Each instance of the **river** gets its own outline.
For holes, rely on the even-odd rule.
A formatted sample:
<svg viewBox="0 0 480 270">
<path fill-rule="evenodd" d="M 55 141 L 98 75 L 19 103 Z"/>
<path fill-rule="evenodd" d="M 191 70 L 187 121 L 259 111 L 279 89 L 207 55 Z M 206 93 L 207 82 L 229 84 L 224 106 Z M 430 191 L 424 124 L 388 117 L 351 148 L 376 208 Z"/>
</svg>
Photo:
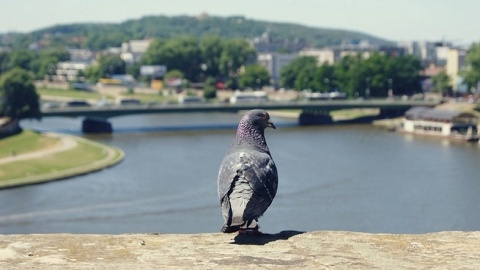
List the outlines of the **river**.
<svg viewBox="0 0 480 270">
<path fill-rule="evenodd" d="M 274 202 L 260 221 L 262 231 L 272 233 L 284 230 L 310 231 L 317 230 L 343 230 L 378 233 L 423 233 L 448 230 L 480 230 L 480 148 L 478 144 L 459 143 L 446 140 L 425 138 L 391 132 L 368 125 L 351 125 L 298 127 L 292 120 L 272 117 L 277 129 L 266 130 L 266 138 L 279 171 L 279 190 Z M 50 183 L 0 190 L 0 234 L 31 233 L 197 233 L 218 232 L 223 224 L 216 192 L 216 178 L 219 165 L 234 136 L 234 127 L 240 118 L 238 114 L 199 113 L 187 114 L 126 116 L 112 119 L 115 132 L 111 135 L 84 135 L 90 139 L 119 147 L 125 151 L 126 159 L 118 165 L 102 171 Z M 80 119 L 58 118 L 45 118 L 41 122 L 23 121 L 23 127 L 67 133 L 80 136 Z"/>
</svg>

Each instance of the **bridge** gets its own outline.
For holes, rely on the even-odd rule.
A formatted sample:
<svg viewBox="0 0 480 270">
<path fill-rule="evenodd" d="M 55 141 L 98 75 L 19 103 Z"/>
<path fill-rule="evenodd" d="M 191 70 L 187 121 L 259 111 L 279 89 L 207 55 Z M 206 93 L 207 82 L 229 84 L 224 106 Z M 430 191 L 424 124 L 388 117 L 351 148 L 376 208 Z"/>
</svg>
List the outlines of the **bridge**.
<svg viewBox="0 0 480 270">
<path fill-rule="evenodd" d="M 380 110 L 380 117 L 390 117 L 402 115 L 407 110 L 416 106 L 421 106 L 432 107 L 439 104 L 433 101 L 395 100 L 384 100 L 339 100 L 317 101 L 280 102 L 245 103 L 239 104 L 217 103 L 172 104 L 152 105 L 130 105 L 116 106 L 94 107 L 68 107 L 43 109 L 42 112 L 43 117 L 87 117 L 84 121 L 83 132 L 111 131 L 107 119 L 111 117 L 136 114 L 178 113 L 213 112 L 235 112 L 260 108 L 267 110 L 303 110 L 299 120 L 301 124 L 317 124 L 329 122 L 331 119 L 328 112 L 345 109 L 366 108 L 376 108 Z M 88 125 L 93 125 L 91 130 Z M 107 128 L 105 131 L 102 126 Z"/>
</svg>

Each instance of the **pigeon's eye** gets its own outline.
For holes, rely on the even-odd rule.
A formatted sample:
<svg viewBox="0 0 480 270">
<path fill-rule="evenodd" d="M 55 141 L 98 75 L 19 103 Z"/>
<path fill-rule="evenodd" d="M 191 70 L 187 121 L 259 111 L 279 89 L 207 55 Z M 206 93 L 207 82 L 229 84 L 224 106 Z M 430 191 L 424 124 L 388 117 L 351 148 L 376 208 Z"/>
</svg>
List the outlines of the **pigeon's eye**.
<svg viewBox="0 0 480 270">
<path fill-rule="evenodd" d="M 266 114 L 265 113 L 261 113 L 259 116 L 263 119 L 266 119 Z"/>
</svg>

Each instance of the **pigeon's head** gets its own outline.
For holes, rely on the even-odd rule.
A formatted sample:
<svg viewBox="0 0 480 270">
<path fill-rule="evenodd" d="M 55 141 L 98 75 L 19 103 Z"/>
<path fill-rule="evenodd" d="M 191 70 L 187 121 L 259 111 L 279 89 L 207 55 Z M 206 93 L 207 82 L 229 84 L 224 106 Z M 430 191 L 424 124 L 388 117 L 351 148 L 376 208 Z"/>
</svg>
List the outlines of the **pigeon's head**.
<svg viewBox="0 0 480 270">
<path fill-rule="evenodd" d="M 259 109 L 255 109 L 250 111 L 245 115 L 253 125 L 262 129 L 263 130 L 268 127 L 270 127 L 274 129 L 276 129 L 275 125 L 273 124 L 267 111 Z"/>
</svg>

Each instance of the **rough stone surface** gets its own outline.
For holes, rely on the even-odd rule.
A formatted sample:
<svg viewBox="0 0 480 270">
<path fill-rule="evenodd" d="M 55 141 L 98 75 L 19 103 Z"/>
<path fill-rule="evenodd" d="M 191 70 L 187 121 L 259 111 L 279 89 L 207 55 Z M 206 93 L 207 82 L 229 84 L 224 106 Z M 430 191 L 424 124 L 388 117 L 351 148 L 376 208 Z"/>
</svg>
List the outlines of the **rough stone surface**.
<svg viewBox="0 0 480 270">
<path fill-rule="evenodd" d="M 402 269 L 480 269 L 480 232 L 445 232 L 415 235 L 376 234 L 324 231 L 303 233 L 294 231 L 285 231 L 277 234 L 260 236 L 240 236 L 233 234 L 141 234 L 107 235 L 52 234 L 36 235 L 0 235 L 0 269 L 241 269 Z"/>
</svg>

